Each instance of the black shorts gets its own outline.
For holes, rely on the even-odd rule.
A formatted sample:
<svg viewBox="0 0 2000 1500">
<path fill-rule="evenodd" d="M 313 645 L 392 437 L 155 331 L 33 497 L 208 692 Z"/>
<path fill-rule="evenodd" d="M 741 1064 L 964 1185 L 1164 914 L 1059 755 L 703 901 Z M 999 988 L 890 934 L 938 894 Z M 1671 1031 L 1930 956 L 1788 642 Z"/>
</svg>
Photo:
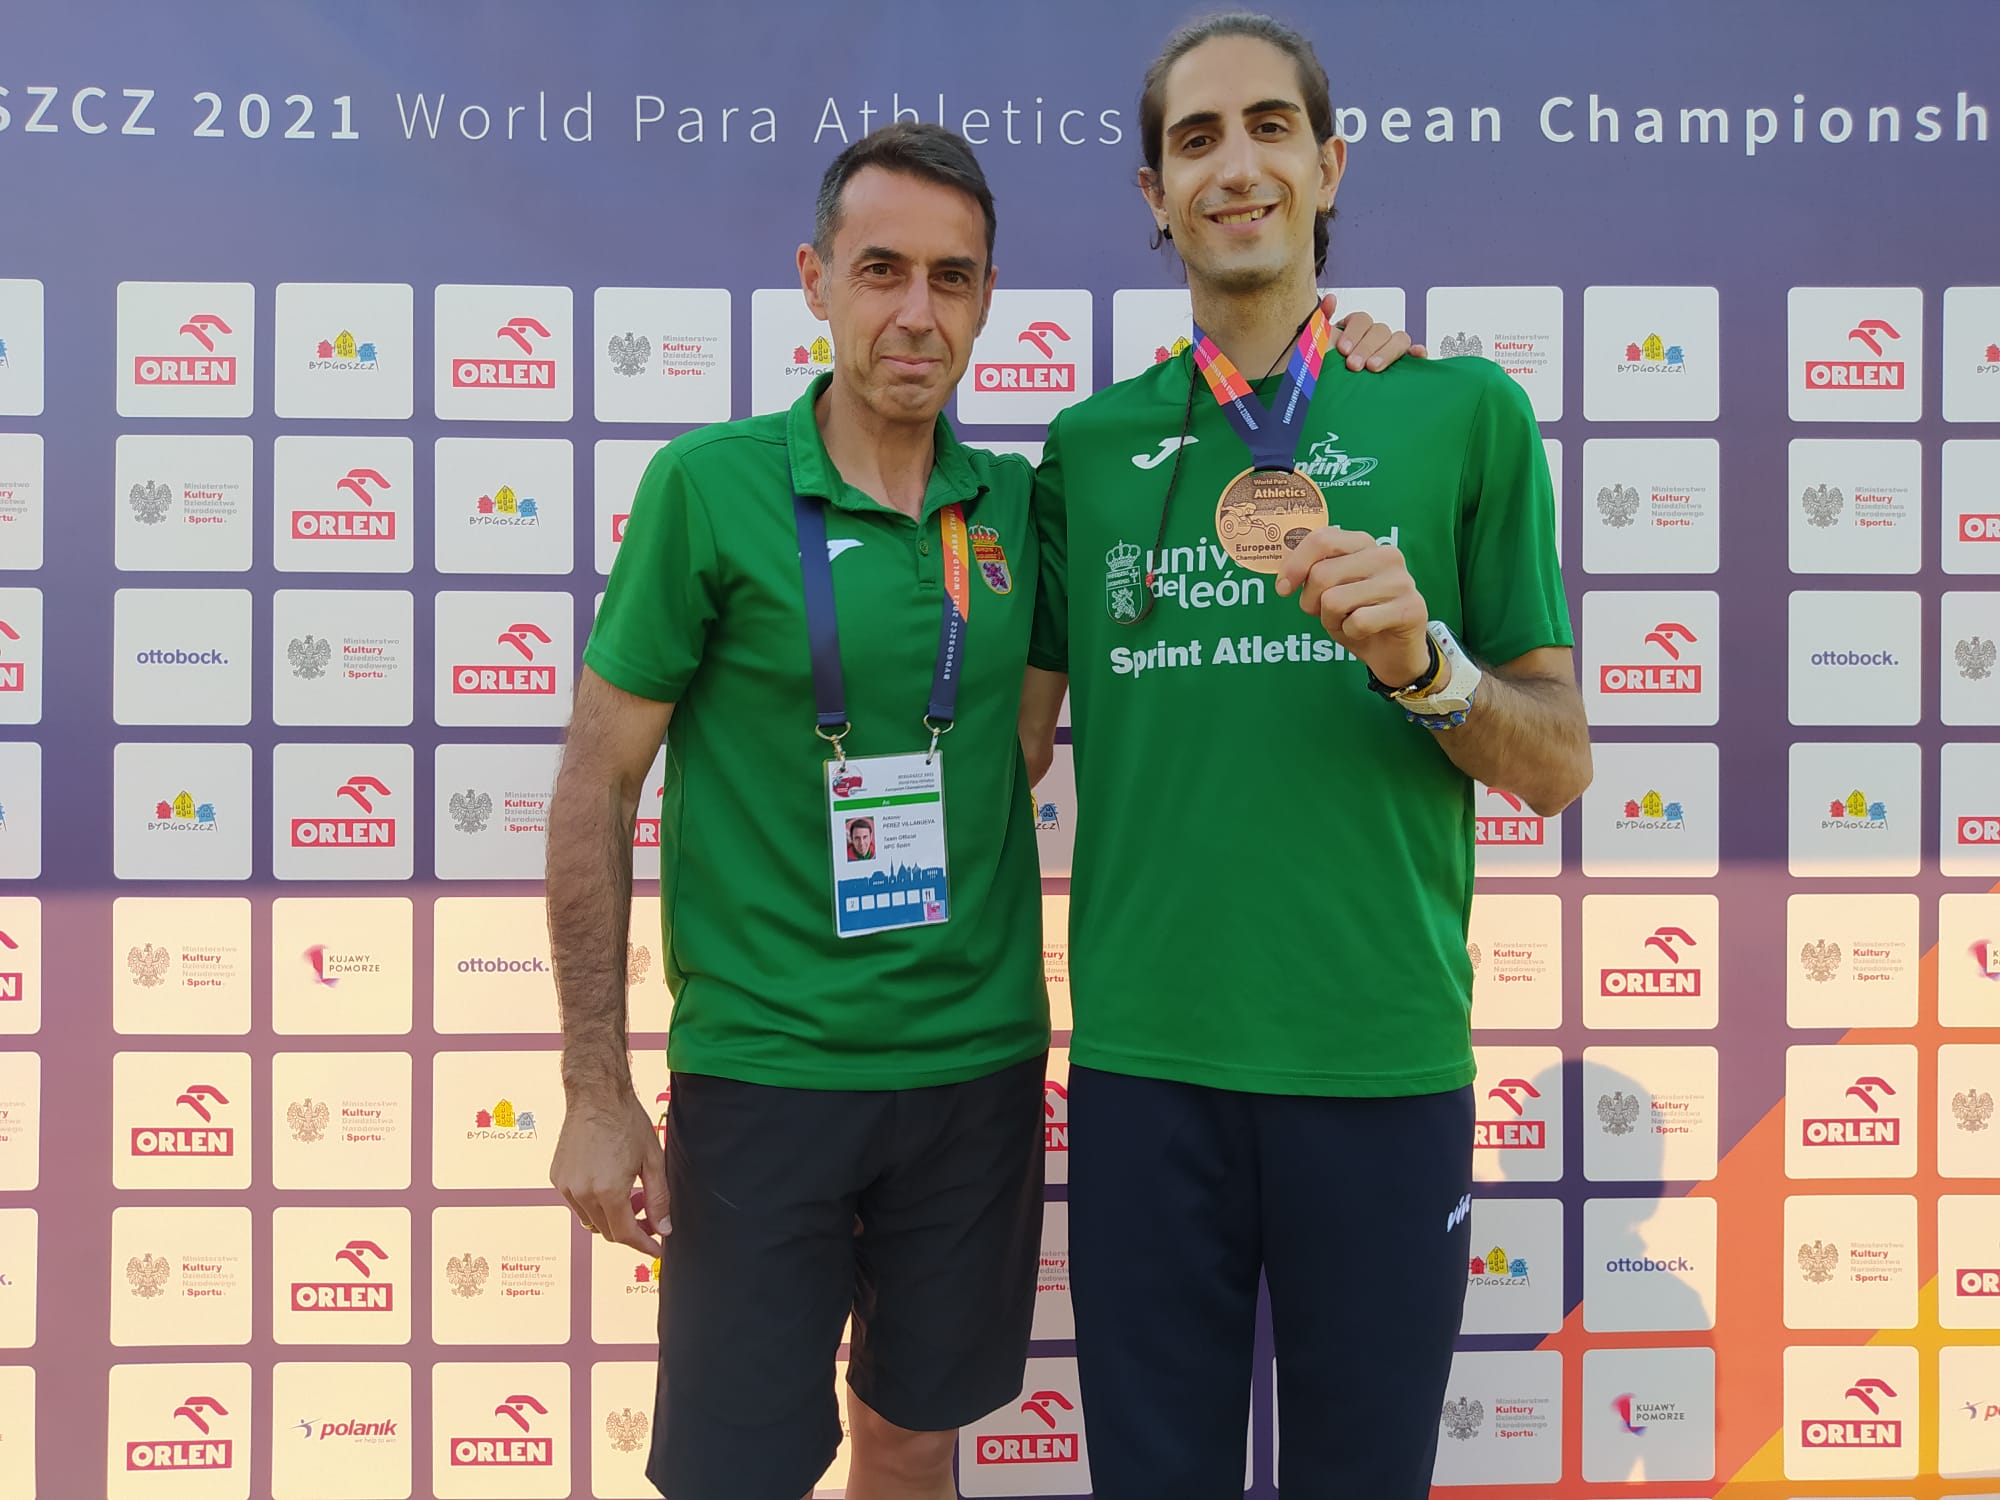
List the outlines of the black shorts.
<svg viewBox="0 0 2000 1500">
<path fill-rule="evenodd" d="M 891 1424 L 917 1431 L 947 1431 L 972 1422 L 1020 1394 L 1033 1312 L 1042 1219 L 1044 1056 L 983 1078 L 935 1088 L 874 1092 L 800 1090 L 677 1073 L 666 1156 L 673 1230 L 665 1242 L 660 1310 L 661 1362 L 648 1476 L 669 1500 L 800 1500 L 822 1476 L 842 1441 L 833 1372 L 845 1320 L 854 1317 L 848 1381 L 855 1394 Z"/>
</svg>

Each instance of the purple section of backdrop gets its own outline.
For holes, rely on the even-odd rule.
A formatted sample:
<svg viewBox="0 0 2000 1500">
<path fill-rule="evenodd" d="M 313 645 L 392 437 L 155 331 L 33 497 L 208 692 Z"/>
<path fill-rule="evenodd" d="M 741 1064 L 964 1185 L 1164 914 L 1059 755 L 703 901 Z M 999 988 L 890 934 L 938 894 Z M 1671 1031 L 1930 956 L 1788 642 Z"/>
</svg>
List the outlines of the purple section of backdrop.
<svg viewBox="0 0 2000 1500">
<path fill-rule="evenodd" d="M 272 728 L 261 652 L 249 731 L 117 729 L 109 703 L 114 438 L 121 432 L 208 430 L 217 423 L 119 420 L 111 382 L 115 284 L 121 280 L 251 280 L 266 329 L 277 281 L 406 281 L 416 288 L 416 419 L 397 428 L 418 443 L 499 430 L 429 416 L 429 288 L 442 281 L 571 285 L 583 331 L 594 286 L 724 286 L 733 293 L 735 412 L 749 411 L 749 292 L 786 283 L 819 173 L 840 141 L 812 135 L 829 96 L 858 134 L 860 103 L 947 95 L 950 108 L 1121 110 L 1122 144 L 988 146 L 980 152 L 998 194 L 1003 285 L 1090 288 L 1100 349 L 1108 347 L 1113 289 L 1171 285 L 1133 192 L 1136 80 L 1176 9 L 1140 13 L 1099 0 L 1005 7 L 619 7 L 355 5 L 314 17 L 295 9 L 119 4 L 19 9 L 0 22 L 0 78 L 15 119 L 0 139 L 0 274 L 44 281 L 50 344 L 44 417 L 0 420 L 0 430 L 45 433 L 50 525 L 44 570 L 3 580 L 45 590 L 50 672 L 43 725 L 16 733 L 47 746 L 45 877 L 44 1143 L 41 1190 L 0 1200 L 41 1210 L 43 1291 L 38 1365 L 42 1494 L 81 1497 L 102 1483 L 106 1368 L 180 1352 L 112 1349 L 105 1322 L 110 1190 L 110 780 L 114 741 L 248 738 L 258 751 L 257 826 L 269 820 L 269 746 L 347 734 Z M 1932 351 L 1945 286 L 1995 282 L 2000 146 L 1950 140 L 1958 91 L 1996 112 L 2000 19 L 1977 0 L 1924 7 L 1932 39 L 1914 45 L 1909 15 L 1870 5 L 1282 5 L 1316 35 L 1342 105 L 1454 109 L 1457 143 L 1388 145 L 1374 129 L 1353 151 L 1327 280 L 1406 287 L 1416 334 L 1430 285 L 1560 284 L 1574 351 L 1586 284 L 1705 284 L 1721 288 L 1724 419 L 1662 429 L 1582 423 L 1580 359 L 1570 358 L 1563 420 L 1543 426 L 1569 446 L 1566 544 L 1573 612 L 1583 588 L 1575 497 L 1584 435 L 1714 435 L 1722 444 L 1723 566 L 1715 579 L 1646 579 L 1642 586 L 1719 588 L 1732 661 L 1719 730 L 1608 730 L 1602 740 L 1718 740 L 1724 794 L 1722 955 L 1725 1149 L 1781 1095 L 1785 1044 L 1831 1037 L 1786 1031 L 1784 1012 L 1785 714 L 1780 673 L 1786 557 L 1785 295 L 1791 285 L 1921 285 Z M 1754 160 L 1732 146 L 1551 144 L 1536 128 L 1544 98 L 1595 92 L 1622 109 L 1723 106 L 1738 141 L 1745 107 L 1778 109 L 1786 135 Z M 596 95 L 596 142 L 405 142 L 393 99 L 400 88 L 503 109 L 547 91 L 552 113 Z M 1946 104 L 1947 140 L 1933 145 L 1791 144 L 1793 94 L 1809 107 L 1895 105 Z M 192 140 L 200 89 L 224 96 L 307 94 L 318 103 L 319 141 Z M 630 100 L 637 92 L 736 116 L 729 144 L 631 141 Z M 248 1039 L 122 1039 L 126 1047 L 249 1049 L 268 1086 L 268 846 L 256 840 L 257 1021 Z M 1939 422 L 1934 351 L 1924 421 L 1888 429 L 1809 428 L 1803 435 L 1922 438 L 1925 493 L 1936 495 L 1940 439 L 1994 433 Z M 268 1485 L 264 1411 L 273 1359 L 319 1352 L 275 1347 L 261 1296 L 251 1346 L 188 1353 L 258 1367 L 256 1493 Z M 413 1208 L 418 1264 L 428 1257 L 428 1209 L 442 1202 L 544 1202 L 538 1193 L 438 1194 L 419 1148 L 412 1193 L 348 1195 Z M 256 493 L 268 494 L 273 437 L 341 426 L 275 420 L 265 359 L 253 419 L 224 425 L 256 439 Z M 260 1139 L 249 1193 L 188 1193 L 174 1202 L 247 1204 L 256 1212 L 255 1265 L 269 1266 L 269 1145 Z M 576 1339 L 575 1491 L 588 1494 L 588 1364 L 635 1352 Z M 428 1363 L 465 1352 L 431 1347 L 420 1316 L 411 1347 L 326 1352 L 412 1361 L 419 1433 L 427 1433 Z M 428 1009 L 420 992 L 412 1038 L 328 1039 L 323 1047 L 409 1046 L 418 1056 L 414 1121 L 429 1116 Z M 1575 819 L 1561 879 L 1503 886 L 1566 896 L 1566 970 L 1579 970 Z M 1497 1187 L 1568 1201 L 1568 1286 L 1580 1286 L 1581 1170 L 1559 1187 Z M 435 743 L 547 738 L 519 731 L 436 731 L 423 711 L 408 736 L 423 767 Z M 594 591 L 588 503 L 579 503 L 574 591 L 580 639 Z M 70 92 L 102 86 L 112 133 L 88 138 L 69 126 Z M 594 423 L 585 389 L 570 425 L 588 495 L 588 443 L 647 431 Z M 126 87 L 157 88 L 148 140 L 117 134 Z M 61 86 L 58 135 L 26 134 L 34 84 Z M 275 576 L 263 524 L 250 586 L 265 639 Z M 1270 1495 L 1268 1364 L 1257 1394 L 1258 1495 Z M 1936 823 L 1927 820 L 1922 942 L 1935 941 Z M 1935 519 L 1925 524 L 1924 636 L 1935 638 Z M 1465 140 L 1472 105 L 1502 109 L 1501 143 Z M 431 883 L 419 880 L 415 973 L 428 973 Z M 360 142 L 329 141 L 331 99 L 351 95 Z M 422 544 L 412 576 L 420 622 L 439 583 Z M 1573 1000 L 1564 1031 L 1492 1039 L 1584 1046 Z M 756 105 L 778 111 L 776 145 L 742 138 Z M 145 885 L 146 896 L 235 894 L 215 884 Z M 587 1257 L 577 1255 L 574 1308 L 584 1329 Z M 339 884 L 283 894 L 356 895 L 389 889 Z M 428 1492 L 428 1447 L 414 1449 L 417 1494 Z M 418 819 L 416 869 L 430 869 L 429 829 Z M 1831 729 L 1811 738 L 1869 740 L 1880 732 Z M 979 429 L 975 438 L 1039 437 L 1025 429 Z M 427 681 L 429 643 L 420 640 L 412 677 Z M 1923 728 L 1929 782 L 1940 733 Z"/>
</svg>

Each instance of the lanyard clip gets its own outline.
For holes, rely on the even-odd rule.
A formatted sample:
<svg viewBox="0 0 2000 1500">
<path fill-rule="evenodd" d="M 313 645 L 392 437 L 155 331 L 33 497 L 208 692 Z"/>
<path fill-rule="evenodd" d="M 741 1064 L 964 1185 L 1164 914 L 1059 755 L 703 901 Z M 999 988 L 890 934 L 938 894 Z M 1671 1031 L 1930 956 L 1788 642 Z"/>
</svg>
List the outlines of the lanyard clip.
<svg viewBox="0 0 2000 1500">
<path fill-rule="evenodd" d="M 843 741 L 851 731 L 851 723 L 843 722 L 837 729 L 831 732 L 824 726 L 815 726 L 815 734 L 832 745 L 836 755 L 836 768 L 843 771 L 847 763 Z"/>
<path fill-rule="evenodd" d="M 940 739 L 954 727 L 955 721 L 947 720 L 940 722 L 934 720 L 932 715 L 926 713 L 921 721 L 931 734 L 930 746 L 926 754 L 926 764 L 930 764 L 936 757 Z"/>
</svg>

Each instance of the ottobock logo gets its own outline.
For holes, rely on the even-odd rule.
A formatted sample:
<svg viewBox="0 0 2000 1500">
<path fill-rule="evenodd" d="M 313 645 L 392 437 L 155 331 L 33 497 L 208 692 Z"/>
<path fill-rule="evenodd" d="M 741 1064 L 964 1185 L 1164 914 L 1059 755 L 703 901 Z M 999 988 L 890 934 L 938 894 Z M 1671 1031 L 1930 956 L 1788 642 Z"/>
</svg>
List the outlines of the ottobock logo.
<svg viewBox="0 0 2000 1500">
<path fill-rule="evenodd" d="M 178 1470 L 228 1470 L 234 1467 L 233 1441 L 213 1436 L 211 1423 L 231 1415 L 218 1399 L 198 1394 L 185 1397 L 173 1411 L 171 1420 L 187 1422 L 186 1428 L 175 1428 L 175 1438 L 128 1441 L 124 1452 L 127 1472 Z M 190 1430 L 199 1436 L 185 1436 Z"/>
<path fill-rule="evenodd" d="M 1484 1256 L 1473 1256 L 1469 1262 L 1469 1279 L 1481 1285 L 1516 1284 L 1526 1285 L 1529 1281 L 1530 1271 L 1529 1263 L 1525 1257 L 1510 1254 L 1504 1247 L 1495 1246 Z"/>
<path fill-rule="evenodd" d="M 1896 1097 L 1897 1091 L 1885 1079 L 1870 1075 L 1857 1078 L 1843 1093 L 1857 1100 L 1867 1113 L 1859 1116 L 1806 1118 L 1801 1127 L 1803 1144 L 1816 1147 L 1895 1146 L 1900 1144 L 1900 1120 L 1895 1114 L 1883 1115 L 1881 1099 Z"/>
<path fill-rule="evenodd" d="M 1797 1250 L 1796 1261 L 1802 1276 L 1809 1284 L 1823 1285 L 1831 1281 L 1837 1272 L 1842 1253 L 1837 1244 L 1816 1239 L 1809 1243 L 1801 1243 Z"/>
<path fill-rule="evenodd" d="M 539 501 L 533 497 L 520 496 L 510 485 L 502 484 L 490 493 L 480 495 L 474 503 L 473 512 L 468 518 L 469 525 L 479 527 L 538 527 L 540 522 Z"/>
<path fill-rule="evenodd" d="M 25 691 L 27 684 L 26 663 L 0 659 L 0 693 Z M 0 640 L 10 645 L 21 640 L 20 633 L 5 620 L 0 620 Z"/>
<path fill-rule="evenodd" d="M 1609 694 L 1699 694 L 1702 683 L 1701 665 L 1681 662 L 1681 645 L 1699 643 L 1689 626 L 1667 620 L 1658 624 L 1643 637 L 1642 644 L 1654 648 L 1656 660 L 1642 664 L 1604 665 L 1600 667 L 1600 691 Z M 1667 664 L 1661 664 L 1657 657 L 1667 658 Z"/>
<path fill-rule="evenodd" d="M 553 695 L 556 690 L 556 672 L 554 666 L 536 664 L 536 647 L 551 645 L 552 637 L 535 623 L 512 623 L 496 637 L 496 643 L 517 653 L 525 664 L 456 664 L 451 669 L 452 692 L 457 695 Z"/>
<path fill-rule="evenodd" d="M 1607 527 L 1620 530 L 1630 527 L 1636 518 L 1642 499 L 1641 493 L 1637 488 L 1618 484 L 1600 487 L 1596 499 L 1597 510 Z"/>
<path fill-rule="evenodd" d="M 516 316 L 500 326 L 493 337 L 504 347 L 498 354 L 458 356 L 452 360 L 452 386 L 457 389 L 510 389 L 553 390 L 557 384 L 557 361 L 535 355 L 542 341 L 553 337 L 549 329 L 534 317 Z"/>
<path fill-rule="evenodd" d="M 1829 983 L 1839 971 L 1843 958 L 1842 949 L 1838 943 L 1822 938 L 1803 944 L 1800 954 L 1800 961 L 1807 978 L 1814 983 Z"/>
<path fill-rule="evenodd" d="M 351 331 L 343 330 L 331 340 L 323 339 L 317 341 L 306 368 L 311 372 L 370 373 L 380 372 L 378 354 L 375 342 L 359 340 Z"/>
<path fill-rule="evenodd" d="M 1631 1134 L 1635 1127 L 1640 1111 L 1640 1101 L 1636 1096 L 1615 1090 L 1598 1098 L 1596 1112 L 1600 1129 L 1606 1134 L 1620 1137 Z"/>
<path fill-rule="evenodd" d="M 1807 360 L 1804 367 L 1804 384 L 1807 389 L 1817 391 L 1860 390 L 1903 390 L 1906 386 L 1906 364 L 1902 361 L 1883 357 L 1903 335 L 1885 319 L 1862 319 L 1847 334 L 1849 342 L 1864 347 L 1875 359 Z"/>
<path fill-rule="evenodd" d="M 554 1437 L 535 1434 L 534 1417 L 548 1417 L 548 1409 L 532 1394 L 516 1394 L 505 1397 L 494 1409 L 494 1417 L 513 1422 L 523 1436 L 453 1436 L 449 1441 L 450 1464 L 455 1467 L 551 1467 L 554 1462 Z"/>
<path fill-rule="evenodd" d="M 1606 968 L 1600 971 L 1600 995 L 1607 997 L 1639 996 L 1644 997 L 1697 998 L 1702 994 L 1700 968 L 1684 966 L 1682 951 L 1700 945 L 1685 929 L 1661 925 L 1641 945 L 1660 954 L 1670 967 L 1651 966 Z"/>
<path fill-rule="evenodd" d="M 376 1268 L 387 1263 L 389 1256 L 376 1242 L 365 1240 L 350 1240 L 333 1256 L 333 1260 L 351 1267 L 361 1280 L 317 1280 L 292 1282 L 290 1290 L 290 1310 L 297 1312 L 391 1312 L 394 1306 L 394 1286 L 392 1281 L 375 1279 Z"/>
<path fill-rule="evenodd" d="M 166 1258 L 149 1253 L 128 1258 L 125 1270 L 130 1295 L 140 1300 L 151 1300 L 163 1295 L 171 1278 L 171 1264 Z"/>
<path fill-rule="evenodd" d="M 1538 846 L 1544 843 L 1546 835 L 1546 820 L 1531 811 L 1523 799 L 1516 794 L 1499 788 L 1487 788 L 1486 796 L 1498 800 L 1508 811 L 1504 813 L 1481 815 L 1476 818 L 1476 838 L 1479 845 L 1501 845 Z"/>
<path fill-rule="evenodd" d="M 457 961 L 456 968 L 459 973 L 504 974 L 528 973 L 545 974 L 550 972 L 550 961 L 538 955 L 527 957 L 506 957 L 494 955 L 464 958 Z"/>
<path fill-rule="evenodd" d="M 1615 366 L 1618 373 L 1655 375 L 1662 374 L 1684 374 L 1686 369 L 1683 347 L 1679 344 L 1668 344 L 1658 333 L 1648 333 L 1642 341 L 1629 343 L 1625 346 L 1624 359 Z"/>
<path fill-rule="evenodd" d="M 2000 816 L 1963 816 L 1955 819 L 1957 834 L 1957 843 L 1961 846 L 1992 846 L 2000 843 Z"/>
<path fill-rule="evenodd" d="M 1487 1091 L 1486 1099 L 1497 1102 L 1506 1113 L 1493 1118 L 1475 1119 L 1475 1149 L 1496 1150 L 1542 1150 L 1546 1148 L 1546 1121 L 1524 1118 L 1526 1107 L 1522 1100 L 1538 1100 L 1543 1096 L 1531 1082 L 1518 1078 L 1503 1078 Z"/>
<path fill-rule="evenodd" d="M 1847 1448 L 1884 1449 L 1902 1447 L 1903 1427 L 1899 1420 L 1880 1418 L 1883 1400 L 1897 1398 L 1897 1392 L 1883 1380 L 1863 1377 L 1845 1391 L 1845 1398 L 1870 1413 L 1866 1420 L 1849 1416 L 1803 1419 L 1800 1425 L 1800 1444 L 1807 1449 Z"/>
<path fill-rule="evenodd" d="M 335 482 L 334 489 L 345 495 L 322 507 L 297 509 L 291 512 L 291 536 L 297 540 L 391 541 L 396 537 L 396 513 L 391 509 L 374 510 L 377 495 L 394 487 L 379 470 L 356 466 Z M 357 500 L 365 509 L 345 508 Z"/>
<path fill-rule="evenodd" d="M 362 816 L 292 818 L 291 823 L 291 845 L 295 848 L 346 847 L 391 848 L 397 844 L 396 820 L 391 816 L 377 815 L 376 801 L 393 795 L 385 783 L 373 776 L 357 775 L 349 778 L 335 790 L 334 799 L 347 798 Z"/>
<path fill-rule="evenodd" d="M 1076 365 L 1057 358 L 1060 348 L 1071 341 L 1071 337 L 1061 325 L 1052 321 L 1037 320 L 1018 333 L 1016 342 L 1038 351 L 1042 358 L 1038 361 L 974 363 L 973 369 L 974 384 L 979 391 L 1002 392 L 1026 391 L 1067 393 L 1076 391 Z"/>
<path fill-rule="evenodd" d="M 22 972 L 0 969 L 0 1003 L 21 1001 L 25 1000 L 24 987 L 24 976 Z M 4 963 L 6 954 L 18 952 L 20 944 L 4 930 L 0 930 L 0 963 Z"/>
<path fill-rule="evenodd" d="M 1052 1079 L 1045 1081 L 1044 1101 L 1045 1149 L 1050 1152 L 1066 1152 L 1068 1148 L 1068 1119 L 1069 1095 L 1065 1084 Z"/>
<path fill-rule="evenodd" d="M 137 520 L 144 525 L 156 525 L 163 521 L 173 504 L 173 490 L 167 483 L 156 480 L 145 480 L 133 483 L 128 494 L 128 502 Z"/>
<path fill-rule="evenodd" d="M 623 1453 L 636 1453 L 645 1443 L 650 1430 L 647 1412 L 626 1407 L 616 1411 L 608 1411 L 605 1416 L 604 1428 L 607 1441 L 614 1450 Z"/>
<path fill-rule="evenodd" d="M 231 355 L 217 353 L 218 342 L 234 333 L 221 317 L 207 313 L 196 313 L 177 330 L 184 342 L 175 353 L 134 356 L 133 375 L 135 385 L 166 387 L 233 387 L 238 383 L 237 360 Z"/>
<path fill-rule="evenodd" d="M 324 1138 L 330 1121 L 330 1109 L 326 1103 L 307 1096 L 302 1099 L 289 1102 L 286 1113 L 287 1127 L 293 1139 L 303 1144 L 315 1144 Z"/>
<path fill-rule="evenodd" d="M 1954 661 L 1961 678 L 1970 681 L 1982 681 L 1992 676 L 2000 653 L 1994 641 L 1975 636 L 1955 643 Z"/>
<path fill-rule="evenodd" d="M 980 1465 L 1015 1464 L 1076 1464 L 1079 1452 L 1078 1434 L 1060 1429 L 1075 1417 L 1076 1407 L 1061 1391 L 1039 1390 L 1022 1401 L 1019 1410 L 1027 1417 L 1045 1425 L 1047 1432 L 1026 1427 L 1018 1433 L 980 1435 L 975 1444 L 975 1462 Z"/>
<path fill-rule="evenodd" d="M 229 1105 L 229 1099 L 215 1086 L 196 1082 L 188 1086 L 175 1100 L 175 1107 L 186 1109 L 202 1123 L 198 1126 L 183 1124 L 132 1127 L 129 1133 L 129 1153 L 135 1157 L 195 1156 L 228 1157 L 235 1155 L 234 1128 L 213 1125 L 212 1105 Z"/>
</svg>

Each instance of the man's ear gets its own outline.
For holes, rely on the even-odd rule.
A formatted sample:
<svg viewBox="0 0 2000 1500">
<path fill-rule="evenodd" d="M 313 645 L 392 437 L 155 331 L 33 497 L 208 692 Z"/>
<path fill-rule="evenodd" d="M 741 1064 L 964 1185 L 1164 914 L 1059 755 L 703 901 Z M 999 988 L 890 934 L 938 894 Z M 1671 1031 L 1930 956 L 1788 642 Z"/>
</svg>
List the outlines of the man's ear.
<svg viewBox="0 0 2000 1500">
<path fill-rule="evenodd" d="M 1345 169 L 1346 143 L 1343 138 L 1335 135 L 1321 145 L 1322 176 L 1319 208 L 1321 212 L 1330 211 Z"/>
<path fill-rule="evenodd" d="M 801 286 L 808 306 L 817 320 L 827 321 L 826 290 L 828 272 L 816 249 L 809 242 L 798 245 L 796 256 Z"/>
<path fill-rule="evenodd" d="M 1164 192 L 1160 183 L 1159 174 L 1149 167 L 1141 167 L 1137 174 L 1137 184 L 1155 220 L 1157 230 L 1164 234 L 1168 231 Z"/>
</svg>

